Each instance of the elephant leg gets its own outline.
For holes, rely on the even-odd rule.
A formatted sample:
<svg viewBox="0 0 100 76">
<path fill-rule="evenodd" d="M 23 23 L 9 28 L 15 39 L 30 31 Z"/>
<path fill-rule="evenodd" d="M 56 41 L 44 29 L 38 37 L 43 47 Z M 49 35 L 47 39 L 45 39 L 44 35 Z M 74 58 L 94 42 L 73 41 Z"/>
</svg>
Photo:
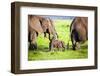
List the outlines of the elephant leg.
<svg viewBox="0 0 100 76">
<path fill-rule="evenodd" d="M 31 45 L 29 41 L 28 44 L 28 49 L 29 49 Z"/>
<path fill-rule="evenodd" d="M 46 32 L 44 32 L 44 37 L 46 37 Z"/>
<path fill-rule="evenodd" d="M 53 47 L 53 45 L 50 41 L 49 46 L 49 51 L 52 51 Z"/>
<path fill-rule="evenodd" d="M 69 49 L 69 41 L 67 44 L 67 49 Z"/>
<path fill-rule="evenodd" d="M 31 35 L 30 37 L 31 33 L 29 31 L 28 33 L 28 50 L 30 48 L 31 44 Z"/>
<path fill-rule="evenodd" d="M 65 46 L 64 42 L 61 42 L 62 46 L 61 49 L 62 47 L 62 51 L 65 51 Z"/>
<path fill-rule="evenodd" d="M 72 44 L 73 50 L 76 50 L 76 42 L 74 38 L 72 36 L 71 42 L 72 40 Z"/>
<path fill-rule="evenodd" d="M 50 33 L 48 33 L 49 35 L 49 40 L 51 40 Z"/>
<path fill-rule="evenodd" d="M 35 31 L 33 31 L 31 35 L 31 49 L 35 50 L 36 48 L 37 50 L 37 45 L 36 41 L 37 35 Z"/>
<path fill-rule="evenodd" d="M 37 48 L 37 44 L 35 42 L 33 45 L 32 43 L 30 47 L 31 49 L 32 50 L 36 50 Z"/>
<path fill-rule="evenodd" d="M 73 50 L 76 50 L 76 42 L 73 35 L 74 35 L 72 32 L 71 36 L 72 46 Z"/>
<path fill-rule="evenodd" d="M 49 43 L 49 51 L 51 51 L 51 43 Z"/>
<path fill-rule="evenodd" d="M 78 50 L 79 48 L 80 50 L 80 43 L 77 42 L 76 45 Z"/>
<path fill-rule="evenodd" d="M 74 39 L 73 44 L 73 50 L 76 50 L 76 43 Z"/>
<path fill-rule="evenodd" d="M 37 43 L 35 41 L 34 48 L 37 49 Z"/>
</svg>

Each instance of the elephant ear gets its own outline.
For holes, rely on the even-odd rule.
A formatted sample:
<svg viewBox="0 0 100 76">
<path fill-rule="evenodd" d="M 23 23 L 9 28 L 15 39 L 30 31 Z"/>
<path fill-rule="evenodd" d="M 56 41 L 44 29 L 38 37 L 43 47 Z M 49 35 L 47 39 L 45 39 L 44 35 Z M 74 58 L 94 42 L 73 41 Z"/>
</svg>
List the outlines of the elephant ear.
<svg viewBox="0 0 100 76">
<path fill-rule="evenodd" d="M 43 30 L 41 26 L 41 24 L 38 17 L 36 16 L 31 16 L 33 17 L 29 17 L 29 24 L 30 28 L 31 28 L 37 32 L 40 33 L 44 32 L 43 31 Z"/>
</svg>

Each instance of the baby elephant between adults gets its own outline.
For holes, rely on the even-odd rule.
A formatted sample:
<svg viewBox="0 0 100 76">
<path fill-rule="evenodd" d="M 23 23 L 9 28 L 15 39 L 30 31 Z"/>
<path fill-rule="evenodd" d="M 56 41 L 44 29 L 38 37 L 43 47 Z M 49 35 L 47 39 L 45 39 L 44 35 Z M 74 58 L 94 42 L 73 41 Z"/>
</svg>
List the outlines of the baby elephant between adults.
<svg viewBox="0 0 100 76">
<path fill-rule="evenodd" d="M 65 45 L 64 42 L 59 40 L 55 40 L 53 37 L 50 41 L 49 45 L 49 49 L 50 51 L 54 49 L 54 48 L 58 48 L 59 51 L 62 47 L 62 51 L 66 50 L 65 49 Z"/>
</svg>

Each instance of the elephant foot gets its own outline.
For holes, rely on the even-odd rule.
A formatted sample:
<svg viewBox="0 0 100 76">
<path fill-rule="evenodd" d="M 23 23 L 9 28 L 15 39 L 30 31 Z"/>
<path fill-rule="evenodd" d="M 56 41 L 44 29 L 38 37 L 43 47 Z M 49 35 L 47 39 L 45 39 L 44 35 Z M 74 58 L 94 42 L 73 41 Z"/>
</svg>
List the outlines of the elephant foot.
<svg viewBox="0 0 100 76">
<path fill-rule="evenodd" d="M 78 42 L 76 46 L 78 50 L 79 48 L 80 50 L 80 44 Z"/>
<path fill-rule="evenodd" d="M 37 44 L 35 43 L 36 44 L 31 44 L 29 48 L 31 50 L 37 50 Z"/>
<path fill-rule="evenodd" d="M 49 52 L 50 51 L 53 49 L 49 48 Z"/>
<path fill-rule="evenodd" d="M 75 45 L 73 45 L 73 50 L 76 50 Z"/>
</svg>

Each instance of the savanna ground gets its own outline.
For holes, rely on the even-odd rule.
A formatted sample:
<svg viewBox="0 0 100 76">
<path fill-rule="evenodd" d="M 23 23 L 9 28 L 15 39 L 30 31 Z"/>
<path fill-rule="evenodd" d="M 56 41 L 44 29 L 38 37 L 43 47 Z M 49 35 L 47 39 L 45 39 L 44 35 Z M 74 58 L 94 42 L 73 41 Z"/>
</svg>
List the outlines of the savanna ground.
<svg viewBox="0 0 100 76">
<path fill-rule="evenodd" d="M 67 59 L 81 59 L 89 57 L 88 56 L 88 49 L 87 51 L 88 47 L 87 42 L 83 44 L 82 44 L 80 49 L 75 51 L 73 49 L 72 51 L 72 46 L 70 38 L 70 24 L 72 20 L 55 20 L 54 22 L 55 28 L 59 36 L 59 38 L 57 39 L 64 41 L 66 46 L 69 40 L 69 49 L 67 49 L 64 51 L 59 50 L 59 52 L 56 48 L 54 51 L 49 51 L 49 42 L 48 38 L 44 38 L 44 35 L 43 34 L 39 35 L 37 39 L 38 49 L 36 50 L 29 50 L 28 53 L 28 59 L 29 61 L 34 60 L 52 60 Z"/>
</svg>

